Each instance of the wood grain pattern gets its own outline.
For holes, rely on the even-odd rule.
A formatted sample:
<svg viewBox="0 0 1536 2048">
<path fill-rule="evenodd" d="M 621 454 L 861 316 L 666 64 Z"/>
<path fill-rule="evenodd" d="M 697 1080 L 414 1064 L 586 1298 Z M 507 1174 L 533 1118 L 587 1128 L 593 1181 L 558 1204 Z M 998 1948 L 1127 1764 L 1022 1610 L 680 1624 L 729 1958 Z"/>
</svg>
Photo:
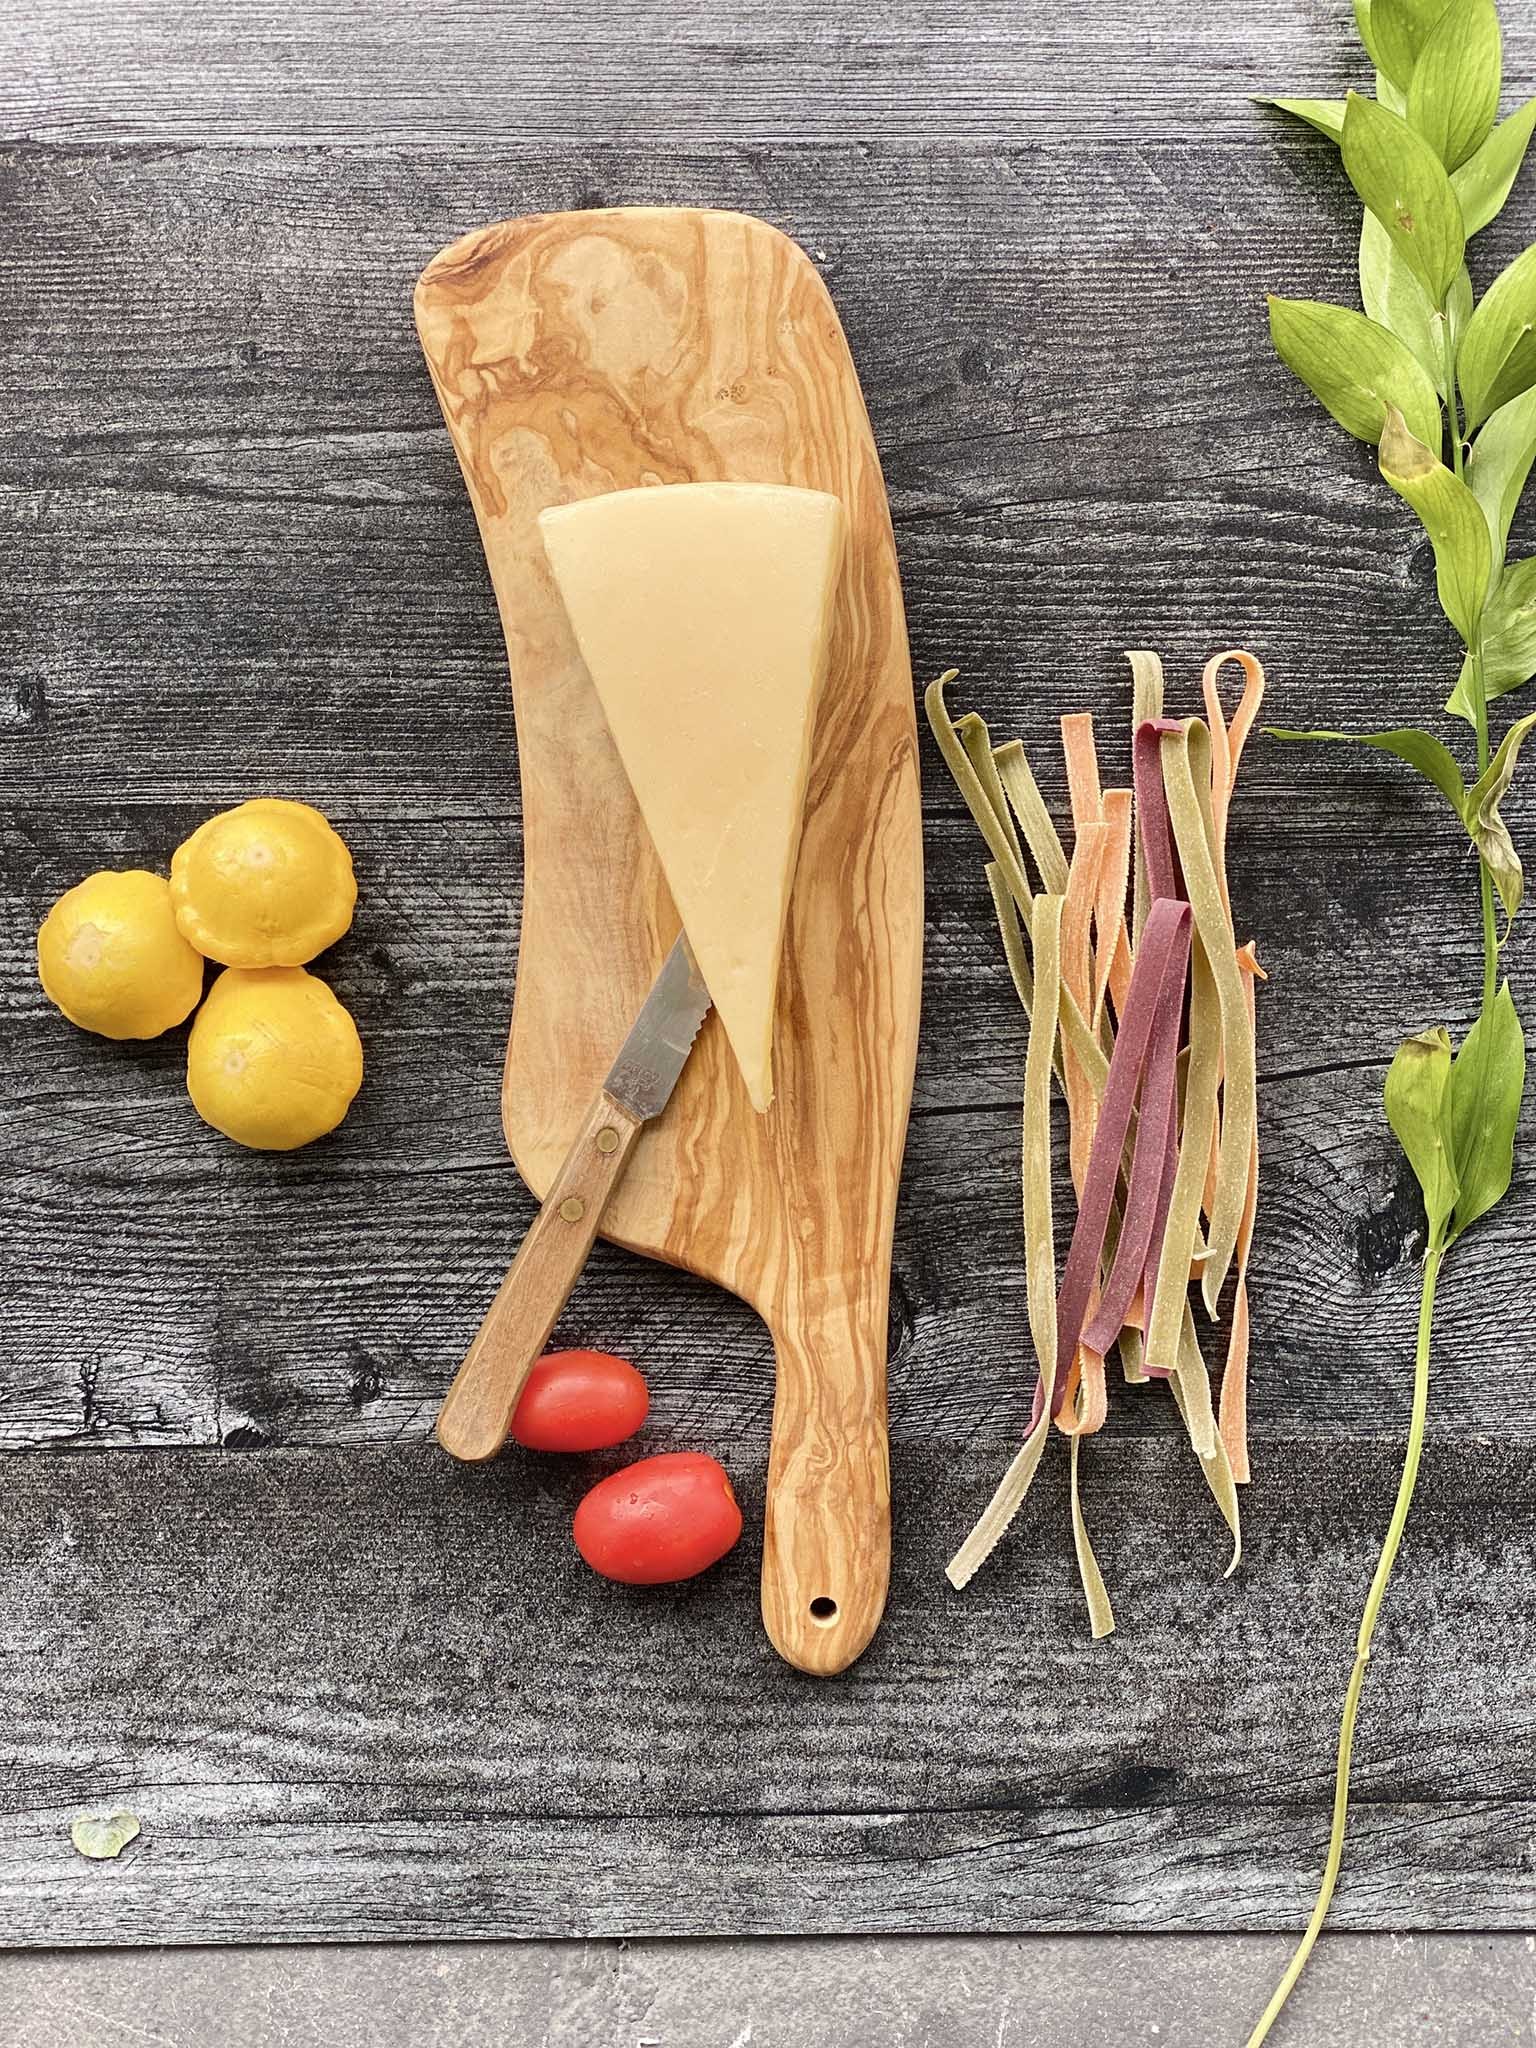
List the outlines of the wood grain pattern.
<svg viewBox="0 0 1536 2048">
<path fill-rule="evenodd" d="M 411 148 L 455 136 L 493 145 L 514 134 L 565 144 L 594 130 L 668 143 L 678 135 L 739 140 L 789 160 L 806 140 L 1040 140 L 1211 139 L 1244 131 L 1244 96 L 1257 90 L 1333 95 L 1366 82 L 1345 35 L 1348 8 L 1317 9 L 1305 0 L 1254 0 L 1241 10 L 1215 10 L 1197 0 L 1119 0 L 1028 10 L 1009 0 L 755 0 L 473 0 L 422 0 L 406 16 L 337 0 L 121 0 L 105 18 L 91 0 L 37 0 L 0 18 L 0 132 L 64 143 L 132 137 L 147 140 L 397 141 Z M 1520 6 L 1507 8 L 1506 76 L 1527 77 L 1536 66 L 1536 40 Z"/>
<path fill-rule="evenodd" d="M 9 152 L 0 168 L 21 326 L 0 363 L 1 496 L 0 1003 L 9 1164 L 0 1181 L 0 1440 L 9 1445 L 384 1443 L 422 1435 L 532 1208 L 498 1144 L 495 1097 L 520 904 L 520 817 L 504 649 L 469 506 L 405 310 L 414 277 L 449 230 L 490 203 L 751 192 L 824 259 L 868 387 L 896 514 L 917 673 L 960 660 L 968 698 L 1028 743 L 1059 811 L 1065 795 L 1052 732 L 1058 708 L 1123 709 L 1122 645 L 1149 638 L 1187 678 L 1218 636 L 1262 649 L 1278 710 L 1301 725 L 1431 718 L 1452 662 L 1419 529 L 1268 349 L 1262 287 L 1348 298 L 1353 245 L 1330 146 L 1255 113 L 1251 146 L 752 151 L 572 143 L 557 150 Z M 1258 1429 L 1396 1441 L 1401 1429 L 1415 1211 L 1377 1108 L 1384 1046 L 1438 1018 L 1464 1029 L 1478 973 L 1465 840 L 1390 763 L 1255 744 L 1233 827 L 1238 896 L 1273 973 L 1260 1033 L 1267 1164 L 1254 1397 Z M 155 863 L 212 807 L 275 788 L 319 803 L 354 845 L 362 891 L 355 931 L 323 964 L 363 1025 L 370 1073 L 341 1137 L 284 1163 L 235 1159 L 189 1113 L 174 1039 L 124 1058 L 61 1025 L 31 979 L 30 937 L 49 900 L 94 865 Z M 911 1442 L 1012 1428 L 1024 1390 L 1014 1150 L 1022 1037 L 967 822 L 930 766 L 926 1018 L 893 1273 L 892 1431 Z M 635 1353 L 653 1378 L 658 1427 L 734 1455 L 755 1455 L 767 1424 L 772 1362 L 757 1320 L 687 1279 L 599 1246 L 561 1335 Z M 1444 1353 L 1478 1347 L 1484 1369 L 1436 1383 L 1438 1426 L 1533 1438 L 1523 1306 L 1536 1190 L 1526 1171 L 1470 1253 L 1477 1283 L 1445 1288 Z M 1531 231 L 1519 200 L 1487 239 L 1490 271 Z M 1121 1402 L 1122 1428 L 1161 1432 L 1166 1402 Z M 1536 929 L 1520 921 L 1506 956 L 1518 986 Z M 1427 924 L 1396 878 L 1407 871 L 1444 916 Z M 1518 840 L 1535 816 L 1517 788 L 1509 810 Z"/>
<path fill-rule="evenodd" d="M 601 1220 L 604 1237 L 722 1283 L 761 1312 L 774 1338 L 777 1375 L 762 1611 L 772 1640 L 793 1663 L 824 1676 L 847 1668 L 878 1626 L 890 1564 L 885 1362 L 891 1238 L 916 1050 L 921 971 L 922 861 L 912 690 L 889 511 L 857 378 L 827 291 L 803 253 L 767 223 L 725 212 L 633 209 L 537 217 L 476 231 L 436 257 L 416 287 L 417 326 L 476 513 L 505 631 L 517 724 L 525 867 L 518 964 L 502 1101 L 508 1143 L 526 1181 L 542 1195 L 676 933 L 676 915 L 549 571 L 535 521 L 547 505 L 637 485 L 717 480 L 787 484 L 828 491 L 845 505 L 848 537 L 813 745 L 803 833 L 781 960 L 773 1106 L 754 1114 L 715 1014 L 710 1013 L 666 1112 L 645 1130 Z"/>
<path fill-rule="evenodd" d="M 605 1209 L 625 1168 L 643 1123 L 601 1089 L 576 1132 L 456 1374 L 436 1418 L 435 1434 L 442 1447 L 461 1460 L 478 1463 L 501 1454 L 526 1380 L 545 1347 L 595 1242 Z"/>
<path fill-rule="evenodd" d="M 1088 1448 L 1084 1500 L 1122 1618 L 1112 1643 L 1087 1645 L 1069 1546 L 1022 1527 L 963 1602 L 943 1582 L 942 1561 L 1007 1446 L 898 1447 L 893 1472 L 903 1515 L 888 1621 L 843 1685 L 808 1687 L 748 1623 L 757 1558 L 754 1530 L 718 1571 L 674 1589 L 605 1588 L 571 1572 L 567 1515 L 601 1461 L 536 1458 L 460 1467 L 427 1448 L 243 1456 L 164 1452 L 11 1461 L 0 1531 L 8 1763 L 0 1849 L 0 1919 L 10 1943 L 572 1934 L 1296 1927 L 1307 1910 L 1326 1823 L 1334 1726 L 1361 1586 L 1391 1500 L 1394 1454 L 1265 1439 L 1248 1505 L 1249 1562 L 1234 1582 L 1187 1446 L 1107 1440 Z M 1359 1802 L 1338 1926 L 1530 1928 L 1529 1810 L 1536 1789 L 1525 1685 L 1536 1618 L 1533 1454 L 1486 1441 L 1432 1449 L 1372 1678 L 1356 1761 Z M 144 1834 L 120 1865 L 92 1866 L 72 1852 L 66 1827 L 76 1812 L 122 1806 L 140 1814 Z M 1040 1479 L 1040 1511 L 1052 1529 L 1066 1525 L 1064 1470 L 1055 1461 Z M 763 1500 L 762 1464 L 738 1476 L 749 1511 Z"/>
<path fill-rule="evenodd" d="M 0 1919 L 35 1942 L 498 1932 L 1000 1926 L 1299 1926 L 1321 1856 L 1335 1711 L 1406 1417 L 1418 1212 L 1377 1109 L 1385 1047 L 1431 1021 L 1466 1027 L 1478 966 L 1465 845 L 1389 764 L 1254 745 L 1234 830 L 1235 885 L 1273 973 L 1262 1028 L 1266 1161 L 1246 1567 L 1223 1587 L 1215 1532 L 1158 1396 L 1120 1400 L 1086 1471 L 1089 1520 L 1122 1606 L 1113 1644 L 1086 1646 L 1054 1474 L 964 1615 L 942 1596 L 942 1562 L 995 1483 L 1027 1398 L 1013 1161 L 1021 1040 L 966 822 L 929 774 L 926 1020 L 891 1291 L 891 1412 L 897 1516 L 891 1620 L 844 1687 L 797 1684 L 751 1625 L 752 1546 L 677 1602 L 577 1602 L 564 1531 L 586 1471 L 452 1473 L 421 1441 L 500 1264 L 534 1212 L 500 1145 L 495 1098 L 520 900 L 515 746 L 502 640 L 463 489 L 407 317 L 412 280 L 450 235 L 493 214 L 683 199 L 762 212 L 814 252 L 858 359 L 892 499 L 918 675 L 959 661 L 968 698 L 1032 747 L 1058 806 L 1057 710 L 1120 711 L 1122 645 L 1151 641 L 1191 680 L 1213 643 L 1255 643 L 1288 723 L 1381 726 L 1434 718 L 1453 668 L 1419 531 L 1267 347 L 1263 291 L 1352 300 L 1355 236 L 1333 149 L 1241 96 L 1361 82 L 1337 22 L 1281 0 L 1219 17 L 1185 2 L 885 16 L 677 3 L 672 47 L 639 7 L 545 8 L 517 39 L 345 10 L 45 1 L 0 20 L 5 127 L 138 143 L 0 148 L 8 322 L 0 346 L 0 1103 L 0 1441 L 11 1448 L 0 1505 L 0 1698 L 8 1730 Z M 1425 1482 L 1370 1682 L 1342 1924 L 1530 1927 L 1532 1352 L 1527 1313 L 1536 1185 L 1527 1168 L 1447 1283 L 1437 1368 Z M 93 865 L 155 862 L 211 807 L 275 789 L 318 802 L 354 844 L 363 891 L 355 931 L 323 964 L 363 1024 L 370 1075 L 341 1135 L 284 1163 L 232 1156 L 185 1104 L 176 1039 L 127 1055 L 62 1027 L 31 981 L 29 938 L 49 900 Z M 759 1318 L 689 1276 L 598 1245 L 561 1337 L 634 1352 L 653 1377 L 651 1449 L 713 1448 L 753 1512 L 762 1499 L 772 1362 Z M 136 1804 L 149 1825 L 128 1866 L 88 1867 L 66 1847 L 68 1818 L 100 1802 Z M 1476 249 L 1484 282 L 1536 232 L 1528 186 Z M 1530 90 L 1533 23 L 1506 9 L 1510 90 Z M 1524 987 L 1536 928 L 1519 921 L 1506 958 Z M 622 1681 L 623 1743 L 601 1716 Z"/>
</svg>

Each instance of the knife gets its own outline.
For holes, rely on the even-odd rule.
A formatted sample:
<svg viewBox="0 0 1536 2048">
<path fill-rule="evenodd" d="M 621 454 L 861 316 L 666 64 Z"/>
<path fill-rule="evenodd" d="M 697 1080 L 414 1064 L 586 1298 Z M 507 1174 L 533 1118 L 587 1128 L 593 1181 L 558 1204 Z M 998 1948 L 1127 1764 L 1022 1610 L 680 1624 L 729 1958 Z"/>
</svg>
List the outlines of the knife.
<svg viewBox="0 0 1536 2048">
<path fill-rule="evenodd" d="M 684 935 L 678 935 L 509 1268 L 438 1413 L 437 1440 L 456 1459 L 481 1462 L 502 1451 L 521 1392 L 590 1253 L 603 1212 L 643 1125 L 660 1114 L 668 1103 L 711 1003 Z"/>
</svg>

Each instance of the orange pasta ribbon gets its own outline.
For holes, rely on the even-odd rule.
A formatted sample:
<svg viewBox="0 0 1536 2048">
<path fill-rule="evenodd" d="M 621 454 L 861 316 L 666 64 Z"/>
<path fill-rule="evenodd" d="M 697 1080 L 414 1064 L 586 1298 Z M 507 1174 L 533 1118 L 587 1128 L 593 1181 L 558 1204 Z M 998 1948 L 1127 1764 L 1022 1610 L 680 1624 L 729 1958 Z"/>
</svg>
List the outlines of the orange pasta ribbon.
<svg viewBox="0 0 1536 2048">
<path fill-rule="evenodd" d="M 1110 842 L 1110 827 L 1086 822 L 1077 833 L 1070 862 L 1061 929 L 1061 983 L 1087 1015 L 1093 1000 L 1092 926 L 1098 897 L 1100 871 Z M 1071 1044 L 1063 1047 L 1064 1078 L 1069 1110 L 1071 1172 L 1075 1189 L 1080 1193 L 1097 1122 L 1098 1094 Z"/>
</svg>

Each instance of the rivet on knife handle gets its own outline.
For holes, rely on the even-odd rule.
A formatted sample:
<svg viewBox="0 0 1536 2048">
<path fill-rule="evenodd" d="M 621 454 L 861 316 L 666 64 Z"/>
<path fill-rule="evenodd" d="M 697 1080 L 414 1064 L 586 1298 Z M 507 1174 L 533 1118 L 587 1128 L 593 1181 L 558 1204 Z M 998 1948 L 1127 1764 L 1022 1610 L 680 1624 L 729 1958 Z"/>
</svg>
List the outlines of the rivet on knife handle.
<svg viewBox="0 0 1536 2048">
<path fill-rule="evenodd" d="M 605 1204 L 643 1124 L 605 1093 L 599 1094 L 504 1278 L 439 1412 L 435 1431 L 441 1445 L 457 1459 L 478 1463 L 502 1451 L 521 1392 L 591 1251 Z"/>
<path fill-rule="evenodd" d="M 437 1440 L 456 1458 L 474 1463 L 496 1456 L 504 1446 L 520 1394 L 589 1255 L 605 1207 L 642 1125 L 662 1112 L 670 1098 L 711 1002 L 683 935 L 678 936 L 507 1273 L 443 1403 L 436 1425 Z"/>
</svg>

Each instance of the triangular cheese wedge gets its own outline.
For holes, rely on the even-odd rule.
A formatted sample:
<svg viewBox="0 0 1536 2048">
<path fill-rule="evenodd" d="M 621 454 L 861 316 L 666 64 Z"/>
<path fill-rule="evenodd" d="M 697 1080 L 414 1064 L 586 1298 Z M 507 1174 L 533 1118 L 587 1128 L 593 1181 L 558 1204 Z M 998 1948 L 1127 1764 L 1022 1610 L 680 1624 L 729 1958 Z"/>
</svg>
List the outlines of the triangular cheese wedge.
<svg viewBox="0 0 1536 2048">
<path fill-rule="evenodd" d="M 697 962 L 735 1053 L 753 1106 L 764 1111 L 773 1097 L 772 1042 L 780 956 L 799 844 L 815 717 L 844 542 L 844 508 L 827 494 L 770 485 L 715 483 L 630 489 L 545 511 L 539 521 L 553 575 Z"/>
</svg>

